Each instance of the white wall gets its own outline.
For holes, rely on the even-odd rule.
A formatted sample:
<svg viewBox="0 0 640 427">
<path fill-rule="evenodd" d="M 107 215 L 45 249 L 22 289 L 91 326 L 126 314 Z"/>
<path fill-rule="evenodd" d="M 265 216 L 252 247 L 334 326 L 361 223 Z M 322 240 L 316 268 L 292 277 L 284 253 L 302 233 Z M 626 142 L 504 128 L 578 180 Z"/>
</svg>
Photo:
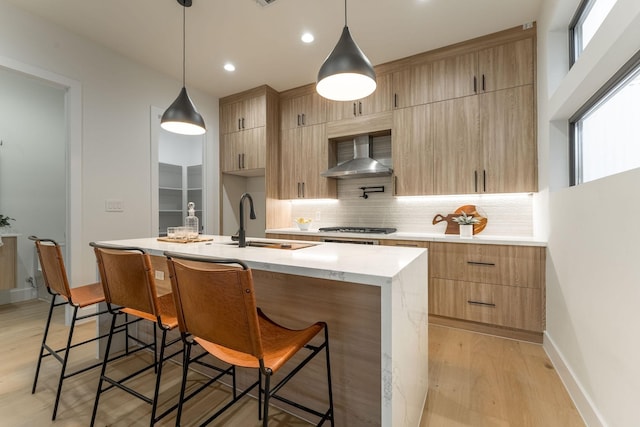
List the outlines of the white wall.
<svg viewBox="0 0 640 427">
<path fill-rule="evenodd" d="M 0 212 L 17 220 L 11 223 L 13 232 L 23 234 L 18 239 L 18 257 L 16 289 L 0 292 L 0 303 L 12 302 L 32 298 L 36 294 L 27 279 L 33 276 L 34 248 L 33 243 L 25 238 L 29 235 L 51 238 L 65 244 L 66 204 L 66 142 L 65 89 L 11 70 L 0 67 L 0 132 Z"/>
<path fill-rule="evenodd" d="M 95 278 L 95 258 L 88 245 L 89 241 L 149 236 L 151 232 L 151 187 L 150 106 L 167 107 L 179 93 L 180 83 L 56 26 L 24 12 L 0 0 L 0 55 L 80 82 L 82 89 L 82 113 L 81 234 L 72 244 L 82 245 L 83 251 L 72 263 L 73 277 L 88 281 Z M 207 123 L 209 148 L 208 167 L 216 169 L 206 175 L 212 177 L 209 183 L 210 197 L 217 200 L 218 178 L 217 168 L 218 136 L 218 99 L 189 87 L 190 95 Z M 105 213 L 106 199 L 118 199 L 124 201 L 124 213 Z"/>
<path fill-rule="evenodd" d="M 640 48 L 640 3 L 636 0 L 619 0 L 576 64 L 569 71 L 567 55 L 567 26 L 580 0 L 546 0 L 538 25 L 538 84 L 541 206 L 546 206 L 547 213 L 539 219 L 548 232 L 547 273 L 547 326 L 545 345 L 589 426 L 640 426 L 640 414 L 637 407 L 640 396 L 640 313 L 640 277 L 637 242 L 640 237 L 640 225 L 621 221 L 622 217 L 640 212 L 638 192 L 640 173 L 638 169 L 573 187 L 568 187 L 567 136 L 567 119 Z"/>
</svg>

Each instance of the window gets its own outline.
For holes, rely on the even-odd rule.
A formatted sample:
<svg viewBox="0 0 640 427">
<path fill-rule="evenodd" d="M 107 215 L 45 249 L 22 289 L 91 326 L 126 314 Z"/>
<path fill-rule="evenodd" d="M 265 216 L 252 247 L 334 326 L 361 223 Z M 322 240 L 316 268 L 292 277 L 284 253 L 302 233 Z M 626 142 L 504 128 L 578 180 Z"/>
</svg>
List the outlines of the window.
<svg viewBox="0 0 640 427">
<path fill-rule="evenodd" d="M 637 122 L 640 117 L 640 51 L 631 60 L 570 119 L 571 135 L 571 186 L 640 167 L 640 127 Z"/>
<path fill-rule="evenodd" d="M 571 55 L 571 66 L 575 63 L 598 29 L 610 11 L 617 0 L 583 0 L 569 26 L 571 47 L 570 51 Z"/>
</svg>

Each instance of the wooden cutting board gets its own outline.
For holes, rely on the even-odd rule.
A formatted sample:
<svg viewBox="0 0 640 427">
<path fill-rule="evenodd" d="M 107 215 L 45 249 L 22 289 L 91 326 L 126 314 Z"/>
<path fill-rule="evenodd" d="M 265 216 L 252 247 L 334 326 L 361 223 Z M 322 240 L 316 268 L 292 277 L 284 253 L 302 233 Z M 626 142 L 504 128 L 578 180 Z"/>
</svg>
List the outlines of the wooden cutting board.
<svg viewBox="0 0 640 427">
<path fill-rule="evenodd" d="M 477 207 L 474 205 L 463 205 L 455 210 L 454 214 L 449 214 L 445 216 L 438 214 L 432 219 L 432 224 L 436 224 L 445 221 L 447 222 L 447 227 L 444 234 L 459 234 L 459 225 L 452 219 L 459 216 L 464 212 L 467 215 L 477 218 L 481 221 L 474 225 L 473 234 L 475 235 L 480 233 L 485 229 L 487 222 L 487 218 L 480 215 L 477 211 Z"/>
</svg>

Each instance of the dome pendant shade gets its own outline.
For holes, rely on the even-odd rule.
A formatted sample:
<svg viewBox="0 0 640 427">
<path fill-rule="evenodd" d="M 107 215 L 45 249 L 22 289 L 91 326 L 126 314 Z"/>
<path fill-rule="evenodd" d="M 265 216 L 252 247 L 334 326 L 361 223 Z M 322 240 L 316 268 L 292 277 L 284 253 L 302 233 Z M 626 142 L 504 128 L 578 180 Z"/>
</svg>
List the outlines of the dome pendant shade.
<svg viewBox="0 0 640 427">
<path fill-rule="evenodd" d="M 206 133 L 206 127 L 203 118 L 197 111 L 184 86 L 176 99 L 164 113 L 161 119 L 161 127 L 166 130 L 175 133 L 187 135 L 200 135 Z"/>
<path fill-rule="evenodd" d="M 323 63 L 318 73 L 316 89 L 319 94 L 328 99 L 338 101 L 350 101 L 363 98 L 374 92 L 376 88 L 376 76 L 372 64 L 352 38 L 347 26 L 345 25 L 341 36 L 336 46 Z"/>
</svg>

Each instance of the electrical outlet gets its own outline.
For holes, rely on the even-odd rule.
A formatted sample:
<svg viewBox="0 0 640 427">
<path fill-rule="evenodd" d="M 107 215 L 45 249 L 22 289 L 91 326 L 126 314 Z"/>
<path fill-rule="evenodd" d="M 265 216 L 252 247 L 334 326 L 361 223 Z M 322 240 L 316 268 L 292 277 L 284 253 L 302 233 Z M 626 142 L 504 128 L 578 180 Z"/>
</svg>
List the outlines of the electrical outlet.
<svg viewBox="0 0 640 427">
<path fill-rule="evenodd" d="M 315 214 L 315 221 L 321 221 L 321 211 L 316 211 Z"/>
<path fill-rule="evenodd" d="M 112 199 L 110 200 L 105 200 L 105 211 L 108 212 L 123 212 L 123 201 L 121 200 Z"/>
<path fill-rule="evenodd" d="M 159 270 L 155 270 L 155 279 L 158 280 L 164 280 L 165 275 L 163 271 Z"/>
</svg>

